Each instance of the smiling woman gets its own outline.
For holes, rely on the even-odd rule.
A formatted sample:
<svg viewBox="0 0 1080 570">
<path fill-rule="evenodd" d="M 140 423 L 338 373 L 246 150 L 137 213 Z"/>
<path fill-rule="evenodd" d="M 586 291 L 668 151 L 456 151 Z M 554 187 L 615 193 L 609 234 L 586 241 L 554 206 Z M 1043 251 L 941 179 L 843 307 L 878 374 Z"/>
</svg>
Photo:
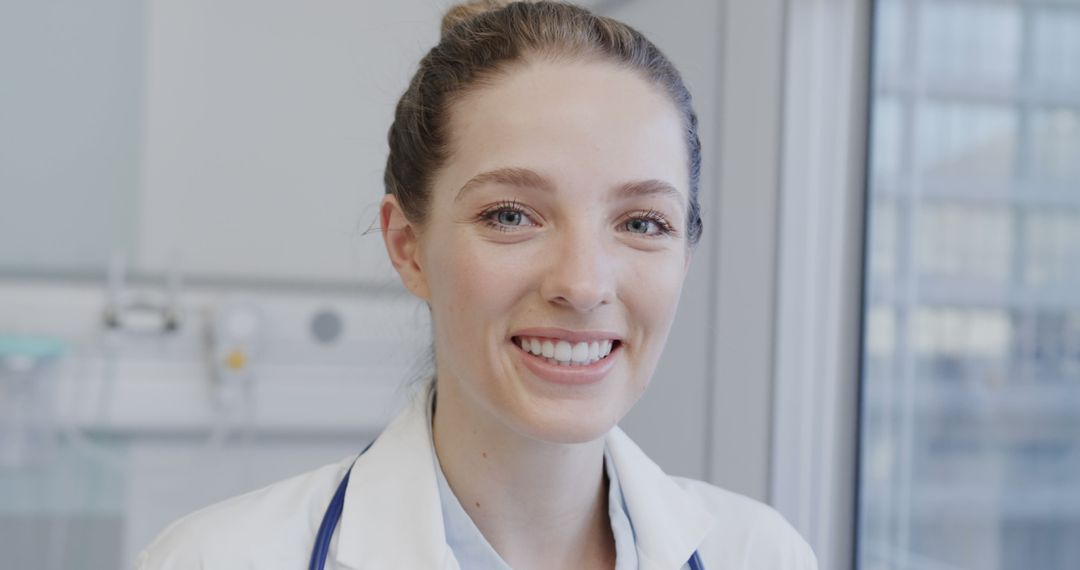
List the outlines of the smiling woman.
<svg viewBox="0 0 1080 570">
<path fill-rule="evenodd" d="M 140 556 L 141 568 L 186 567 L 439 568 L 816 568 L 813 553 L 795 531 L 770 507 L 705 483 L 666 476 L 616 425 L 646 391 L 665 345 L 702 226 L 698 201 L 700 148 L 690 96 L 675 68 L 650 41 L 629 26 L 562 2 L 485 2 L 456 6 L 445 16 L 442 41 L 428 53 L 398 105 L 392 128 L 380 219 L 387 252 L 404 285 L 431 309 L 436 360 L 436 376 L 364 454 L 206 509 L 173 525 Z M 258 554 L 254 544 L 273 544 L 273 558 Z"/>
<path fill-rule="evenodd" d="M 433 177 L 429 211 L 422 226 L 407 219 L 395 194 L 384 198 L 382 214 L 390 258 L 410 290 L 431 306 L 436 348 L 439 412 L 434 416 L 436 447 L 462 441 L 442 418 L 469 417 L 473 423 L 492 421 L 482 432 L 523 436 L 527 441 L 511 445 L 512 450 L 537 442 L 595 442 L 626 414 L 647 387 L 667 337 L 692 254 L 684 227 L 690 199 L 687 145 L 678 107 L 637 73 L 600 59 L 554 60 L 538 57 L 519 62 L 497 81 L 462 96 L 447 110 L 450 156 Z M 539 326 L 563 329 L 563 336 L 550 335 L 554 346 L 578 342 L 570 332 L 608 331 L 593 341 L 621 339 L 620 349 L 604 364 L 609 380 L 578 384 L 550 383 L 525 364 L 550 365 L 522 357 L 511 341 L 524 328 Z M 471 485 L 455 481 L 447 464 L 448 479 L 456 489 Z M 671 188 L 675 194 L 641 190 Z"/>
</svg>

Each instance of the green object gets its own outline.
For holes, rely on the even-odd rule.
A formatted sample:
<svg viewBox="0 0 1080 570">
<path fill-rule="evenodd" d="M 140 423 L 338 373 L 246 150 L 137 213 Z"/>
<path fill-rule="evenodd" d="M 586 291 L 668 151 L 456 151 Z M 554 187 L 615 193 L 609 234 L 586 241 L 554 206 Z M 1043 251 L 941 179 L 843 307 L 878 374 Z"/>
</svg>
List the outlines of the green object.
<svg viewBox="0 0 1080 570">
<path fill-rule="evenodd" d="M 28 357 L 37 361 L 58 358 L 64 355 L 67 350 L 67 343 L 58 338 L 38 335 L 6 335 L 0 334 L 0 359 L 15 357 Z"/>
</svg>

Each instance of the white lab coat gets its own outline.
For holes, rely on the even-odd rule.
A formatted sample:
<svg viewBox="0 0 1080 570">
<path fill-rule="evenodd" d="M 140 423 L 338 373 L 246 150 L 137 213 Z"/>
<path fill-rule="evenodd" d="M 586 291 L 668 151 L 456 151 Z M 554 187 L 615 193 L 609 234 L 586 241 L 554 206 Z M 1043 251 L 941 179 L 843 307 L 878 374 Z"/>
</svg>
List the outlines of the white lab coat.
<svg viewBox="0 0 1080 570">
<path fill-rule="evenodd" d="M 326 570 L 421 569 L 458 570 L 459 566 L 445 539 L 426 409 L 428 399 L 418 395 L 382 433 L 371 448 L 359 458 L 349 456 L 340 461 L 199 510 L 169 525 L 136 559 L 137 570 L 176 570 L 307 569 L 313 543 L 324 512 L 347 469 L 355 461 L 346 493 L 342 514 L 327 559 Z M 615 465 L 636 537 L 641 570 L 673 570 L 682 568 L 697 548 L 707 570 L 816 570 L 816 558 L 807 544 L 782 516 L 766 505 L 706 483 L 667 475 L 616 426 L 605 440 Z"/>
</svg>

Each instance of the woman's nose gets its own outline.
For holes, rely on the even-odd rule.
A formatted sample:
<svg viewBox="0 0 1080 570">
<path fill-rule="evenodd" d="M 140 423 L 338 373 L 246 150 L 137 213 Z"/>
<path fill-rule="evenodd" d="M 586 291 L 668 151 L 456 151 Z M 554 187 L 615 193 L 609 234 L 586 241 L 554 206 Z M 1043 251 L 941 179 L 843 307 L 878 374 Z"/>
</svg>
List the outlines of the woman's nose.
<svg viewBox="0 0 1080 570">
<path fill-rule="evenodd" d="M 611 303 L 615 297 L 616 263 L 604 242 L 596 233 L 576 229 L 561 236 L 542 279 L 542 294 L 547 301 L 574 309 L 579 312 L 589 312 L 602 305 Z"/>
</svg>

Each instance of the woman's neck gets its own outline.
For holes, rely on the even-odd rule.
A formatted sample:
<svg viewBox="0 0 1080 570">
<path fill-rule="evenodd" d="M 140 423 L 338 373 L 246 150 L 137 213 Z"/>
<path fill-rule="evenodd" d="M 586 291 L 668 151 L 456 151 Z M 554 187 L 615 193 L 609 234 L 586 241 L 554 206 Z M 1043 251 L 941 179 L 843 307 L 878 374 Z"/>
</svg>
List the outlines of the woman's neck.
<svg viewBox="0 0 1080 570">
<path fill-rule="evenodd" d="M 485 414 L 466 408 L 452 390 L 444 388 L 439 393 L 432 429 L 435 448 L 444 474 L 453 492 L 477 527 L 503 560 L 516 569 L 565 567 L 584 568 L 610 568 L 614 567 L 615 547 L 608 515 L 607 484 L 603 461 L 603 439 L 580 444 L 561 444 L 539 441 L 514 432 Z"/>
</svg>

